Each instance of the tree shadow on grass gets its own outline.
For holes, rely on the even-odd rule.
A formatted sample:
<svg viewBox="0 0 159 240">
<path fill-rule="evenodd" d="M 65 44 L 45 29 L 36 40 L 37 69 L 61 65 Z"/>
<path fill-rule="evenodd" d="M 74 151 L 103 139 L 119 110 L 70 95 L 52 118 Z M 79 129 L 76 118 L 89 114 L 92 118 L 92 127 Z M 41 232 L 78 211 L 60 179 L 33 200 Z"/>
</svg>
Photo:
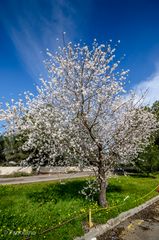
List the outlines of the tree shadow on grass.
<svg viewBox="0 0 159 240">
<path fill-rule="evenodd" d="M 37 202 L 42 204 L 48 202 L 52 201 L 53 202 L 56 204 L 59 200 L 68 200 L 74 198 L 74 199 L 81 198 L 81 196 L 79 192 L 82 190 L 85 184 L 85 181 L 71 181 L 69 182 L 63 182 L 60 184 L 50 184 L 42 188 L 38 191 L 34 191 L 27 194 L 27 197 L 33 201 L 33 202 Z"/>
<path fill-rule="evenodd" d="M 33 202 L 41 204 L 43 204 L 47 202 L 51 202 L 55 204 L 60 200 L 67 200 L 65 201 L 72 199 L 85 199 L 85 198 L 80 192 L 84 187 L 86 183 L 86 181 L 84 180 L 75 180 L 77 181 L 72 181 L 64 182 L 56 184 L 50 184 L 41 188 L 37 191 L 33 191 L 29 193 L 27 193 L 27 197 Z M 114 184 L 109 184 L 107 188 L 107 192 L 120 192 L 122 191 L 122 187 L 118 185 Z M 95 196 L 95 200 L 99 199 L 97 198 L 99 197 Z"/>
<path fill-rule="evenodd" d="M 122 192 L 122 187 L 120 185 L 112 184 L 108 184 L 107 191 L 108 192 Z"/>
<path fill-rule="evenodd" d="M 156 176 L 144 174 L 145 173 L 141 174 L 143 173 L 137 174 L 133 173 L 135 174 L 131 173 L 133 174 L 127 174 L 130 176 L 134 178 L 146 178 L 155 179 L 156 177 Z"/>
</svg>

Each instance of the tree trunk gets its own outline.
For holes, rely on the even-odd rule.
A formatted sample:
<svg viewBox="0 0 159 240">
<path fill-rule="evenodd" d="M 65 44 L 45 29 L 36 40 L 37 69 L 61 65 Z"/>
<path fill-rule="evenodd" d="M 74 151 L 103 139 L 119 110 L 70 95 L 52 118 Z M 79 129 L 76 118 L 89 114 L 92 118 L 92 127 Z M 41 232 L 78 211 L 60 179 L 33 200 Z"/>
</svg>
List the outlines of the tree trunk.
<svg viewBox="0 0 159 240">
<path fill-rule="evenodd" d="M 99 186 L 100 190 L 99 188 L 99 205 L 103 207 L 106 207 L 107 206 L 106 195 L 106 189 L 107 185 L 106 181 L 105 170 L 103 164 L 102 158 L 101 157 L 100 162 L 98 168 L 98 172 Z"/>
</svg>

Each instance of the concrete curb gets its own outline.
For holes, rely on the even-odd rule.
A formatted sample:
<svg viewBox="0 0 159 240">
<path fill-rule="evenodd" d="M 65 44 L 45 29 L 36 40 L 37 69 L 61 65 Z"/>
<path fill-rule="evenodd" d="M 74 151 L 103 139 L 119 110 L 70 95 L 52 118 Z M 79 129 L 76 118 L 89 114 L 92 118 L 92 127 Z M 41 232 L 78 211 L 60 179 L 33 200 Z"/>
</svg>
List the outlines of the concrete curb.
<svg viewBox="0 0 159 240">
<path fill-rule="evenodd" d="M 84 235 L 85 236 L 75 238 L 75 240 L 96 240 L 96 237 L 101 235 L 109 230 L 113 229 L 115 227 L 119 224 L 124 221 L 128 218 L 132 216 L 156 202 L 159 201 L 159 196 L 156 196 L 143 204 L 139 206 L 122 213 L 118 216 L 115 218 L 111 218 L 113 219 L 108 220 L 106 224 L 102 224 L 95 227 L 91 229 L 90 230 L 89 232 Z"/>
</svg>

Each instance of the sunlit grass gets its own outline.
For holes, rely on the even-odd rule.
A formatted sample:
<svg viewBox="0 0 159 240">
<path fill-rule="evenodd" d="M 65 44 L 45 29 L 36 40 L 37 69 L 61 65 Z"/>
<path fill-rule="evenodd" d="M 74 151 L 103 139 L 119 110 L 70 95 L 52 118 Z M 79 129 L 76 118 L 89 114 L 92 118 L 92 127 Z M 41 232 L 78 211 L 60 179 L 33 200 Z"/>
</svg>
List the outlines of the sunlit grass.
<svg viewBox="0 0 159 240">
<path fill-rule="evenodd" d="M 0 186 L 0 217 L 1 231 L 0 229 L 1 239 L 26 239 L 27 234 L 30 234 L 30 238 L 32 239 L 67 240 L 72 239 L 85 233 L 83 227 L 87 221 L 88 208 L 92 208 L 92 217 L 94 224 L 105 223 L 109 218 L 117 216 L 120 212 L 125 211 L 136 206 L 158 194 L 156 191 L 152 192 L 144 198 L 142 198 L 159 184 L 159 177 L 153 178 L 143 178 L 123 176 L 110 179 L 107 193 L 107 197 L 109 205 L 108 209 L 100 209 L 96 202 L 88 202 L 79 192 L 85 184 L 86 179 L 66 180 L 61 183 L 56 182 L 39 183 L 19 185 Z M 75 217 L 75 219 L 62 226 L 60 225 L 64 222 Z M 61 226 L 46 232 L 44 231 L 57 225 Z"/>
</svg>

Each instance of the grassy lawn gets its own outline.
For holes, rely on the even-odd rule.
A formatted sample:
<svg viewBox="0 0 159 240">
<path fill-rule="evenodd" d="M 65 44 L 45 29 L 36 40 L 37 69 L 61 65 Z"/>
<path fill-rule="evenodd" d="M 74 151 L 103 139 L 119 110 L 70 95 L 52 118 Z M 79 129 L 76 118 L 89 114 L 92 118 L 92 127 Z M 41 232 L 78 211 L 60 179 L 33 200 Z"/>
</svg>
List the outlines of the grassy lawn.
<svg viewBox="0 0 159 240">
<path fill-rule="evenodd" d="M 159 184 L 159 177 L 153 178 L 129 177 L 131 176 L 123 176 L 110 179 L 107 196 L 109 207 L 101 210 L 98 206 L 96 202 L 90 202 L 84 199 L 84 198 L 79 192 L 85 183 L 85 179 L 67 180 L 61 183 L 53 182 L 18 185 L 12 185 L 0 186 L 0 239 L 8 240 L 9 239 L 27 239 L 27 234 L 30 234 L 30 239 L 35 239 L 39 240 L 43 239 L 54 240 L 70 240 L 77 236 L 83 235 L 84 231 L 83 229 L 87 221 L 88 209 L 92 208 L 92 216 L 94 224 L 105 223 L 110 218 L 117 216 L 120 212 L 125 211 L 140 204 L 158 194 L 156 190 L 152 192 L 144 198 L 142 198 Z M 67 224 L 61 226 L 62 222 L 77 217 Z M 119 207 L 113 207 L 117 205 Z M 51 229 L 48 231 L 44 230 Z M 56 227 L 58 225 L 61 227 Z"/>
</svg>

